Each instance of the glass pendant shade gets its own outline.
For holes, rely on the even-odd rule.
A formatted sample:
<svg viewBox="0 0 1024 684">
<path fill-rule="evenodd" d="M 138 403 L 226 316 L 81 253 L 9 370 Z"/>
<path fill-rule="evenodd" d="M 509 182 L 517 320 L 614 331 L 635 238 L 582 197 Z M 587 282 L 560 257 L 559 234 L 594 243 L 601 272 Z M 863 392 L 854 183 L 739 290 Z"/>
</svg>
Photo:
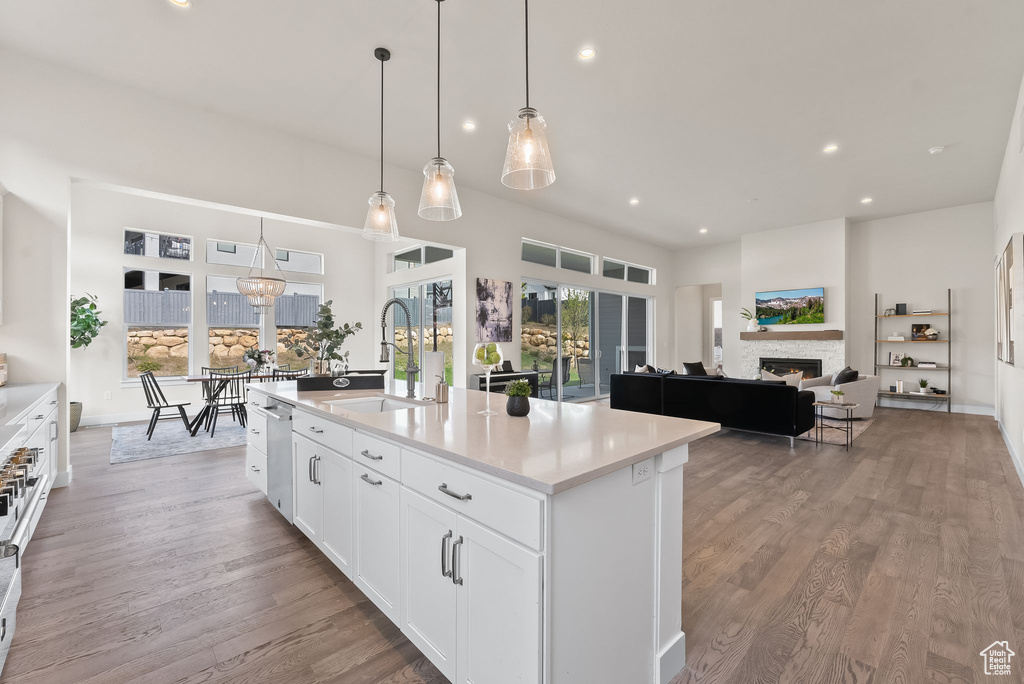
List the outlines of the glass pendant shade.
<svg viewBox="0 0 1024 684">
<path fill-rule="evenodd" d="M 504 185 L 510 188 L 520 190 L 529 190 L 543 188 L 554 182 L 555 174 L 546 137 L 546 123 L 536 110 L 527 107 L 520 110 L 517 117 L 508 124 L 509 132 L 509 140 L 501 180 Z"/>
<path fill-rule="evenodd" d="M 435 157 L 423 168 L 424 180 L 418 211 L 418 215 L 425 219 L 435 221 L 446 221 L 458 219 L 462 213 L 454 180 L 454 170 L 450 163 L 442 157 Z"/>
<path fill-rule="evenodd" d="M 395 203 L 389 194 L 381 190 L 373 194 L 368 201 L 369 207 L 362 235 L 366 239 L 379 242 L 391 242 L 400 239 L 394 209 Z"/>
</svg>

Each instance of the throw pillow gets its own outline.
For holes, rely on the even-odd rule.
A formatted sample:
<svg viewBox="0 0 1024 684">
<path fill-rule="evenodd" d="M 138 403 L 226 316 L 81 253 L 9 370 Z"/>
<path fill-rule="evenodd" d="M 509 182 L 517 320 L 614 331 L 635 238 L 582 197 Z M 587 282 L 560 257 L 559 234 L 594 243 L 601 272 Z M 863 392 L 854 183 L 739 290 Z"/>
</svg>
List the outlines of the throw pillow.
<svg viewBox="0 0 1024 684">
<path fill-rule="evenodd" d="M 761 379 L 765 381 L 783 381 L 788 385 L 796 387 L 799 389 L 803 374 L 803 371 L 799 371 L 792 373 L 780 376 L 762 369 L 761 374 Z"/>
<path fill-rule="evenodd" d="M 701 361 L 691 363 L 683 363 L 684 371 L 684 375 L 691 375 L 706 376 L 707 372 Z"/>
<path fill-rule="evenodd" d="M 669 369 L 664 369 L 659 367 L 659 368 L 655 369 L 658 374 L 667 375 L 674 375 L 676 371 Z"/>
<path fill-rule="evenodd" d="M 859 372 L 847 366 L 833 377 L 833 385 L 837 385 L 852 382 L 857 380 L 859 376 Z"/>
<path fill-rule="evenodd" d="M 648 366 L 644 365 L 636 365 L 636 366 L 633 372 L 636 373 L 648 373 Z"/>
</svg>

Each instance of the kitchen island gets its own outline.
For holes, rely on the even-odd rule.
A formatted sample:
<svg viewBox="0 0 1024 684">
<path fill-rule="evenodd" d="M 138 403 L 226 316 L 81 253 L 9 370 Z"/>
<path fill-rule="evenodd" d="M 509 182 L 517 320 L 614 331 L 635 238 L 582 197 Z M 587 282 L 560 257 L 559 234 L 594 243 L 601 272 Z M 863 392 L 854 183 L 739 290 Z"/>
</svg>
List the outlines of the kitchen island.
<svg viewBox="0 0 1024 684">
<path fill-rule="evenodd" d="M 446 405 L 404 398 L 404 390 L 298 392 L 294 382 L 250 385 L 247 474 L 318 548 L 358 586 L 453 683 L 523 682 L 567 684 L 667 683 L 685 665 L 685 636 L 681 630 L 682 515 L 683 471 L 689 442 L 718 431 L 718 424 L 533 399 L 529 417 L 507 417 L 501 396 L 490 397 L 499 415 L 482 417 L 486 393 L 452 388 Z M 272 493 L 286 463 L 292 502 Z M 280 438 L 290 411 L 290 443 Z"/>
</svg>

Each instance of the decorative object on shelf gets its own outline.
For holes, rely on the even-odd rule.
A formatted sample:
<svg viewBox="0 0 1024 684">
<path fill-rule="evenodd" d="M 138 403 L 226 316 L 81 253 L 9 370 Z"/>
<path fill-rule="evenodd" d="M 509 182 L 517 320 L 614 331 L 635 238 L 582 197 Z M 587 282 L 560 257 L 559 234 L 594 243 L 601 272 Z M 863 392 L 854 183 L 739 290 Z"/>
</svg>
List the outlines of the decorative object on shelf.
<svg viewBox="0 0 1024 684">
<path fill-rule="evenodd" d="M 843 404 L 843 397 L 845 393 L 842 390 L 834 389 L 829 392 L 832 396 L 832 403 Z"/>
<path fill-rule="evenodd" d="M 913 315 L 928 315 L 932 314 L 932 309 L 914 309 L 912 312 Z"/>
<path fill-rule="evenodd" d="M 897 383 L 897 390 L 896 388 L 897 393 L 903 393 L 904 391 L 904 381 L 902 380 L 898 380 Z"/>
<path fill-rule="evenodd" d="M 368 201 L 369 207 L 362 235 L 366 239 L 382 242 L 392 242 L 399 239 L 399 235 L 396 216 L 394 211 L 395 203 L 391 196 L 384 190 L 384 63 L 390 59 L 391 55 L 389 49 L 379 47 L 374 50 L 374 56 L 381 62 L 381 100 L 380 133 L 380 190 L 372 195 Z"/>
<path fill-rule="evenodd" d="M 911 339 L 914 340 L 926 339 L 926 331 L 930 327 L 926 324 L 911 324 Z"/>
<path fill-rule="evenodd" d="M 765 326 L 760 326 L 758 330 L 758 332 L 768 332 L 768 328 Z"/>
<path fill-rule="evenodd" d="M 478 278 L 476 282 L 477 302 L 476 339 L 480 342 L 512 342 L 513 313 L 512 283 L 507 281 Z"/>
<path fill-rule="evenodd" d="M 490 405 L 490 382 L 491 372 L 502 364 L 502 354 L 500 346 L 494 342 L 477 344 L 474 349 L 473 364 L 481 366 L 485 372 L 486 376 L 486 409 L 478 412 L 478 414 L 488 416 L 497 415 L 496 411 L 491 410 Z"/>
<path fill-rule="evenodd" d="M 348 337 L 352 336 L 362 329 L 361 321 L 351 325 L 346 323 L 336 327 L 332 310 L 333 300 L 320 304 L 313 326 L 300 330 L 294 330 L 282 338 L 282 344 L 300 358 L 309 357 L 311 362 L 311 374 L 321 376 L 332 375 L 333 362 L 339 362 L 340 366 L 339 371 L 341 375 L 348 371 L 349 351 L 343 353 L 339 350 Z"/>
<path fill-rule="evenodd" d="M 529 399 L 532 389 L 528 381 L 524 380 L 513 380 L 506 385 L 505 393 L 507 397 L 506 407 L 506 411 L 509 416 L 518 417 L 524 417 L 528 415 L 530 410 L 530 403 Z"/>
<path fill-rule="evenodd" d="M 897 384 L 896 386 L 895 384 L 890 386 L 890 392 L 894 392 L 893 393 L 897 392 Z"/>
<path fill-rule="evenodd" d="M 896 310 L 893 308 L 888 308 L 883 312 L 883 316 L 886 317 L 892 316 L 896 315 Z"/>
<path fill-rule="evenodd" d="M 904 355 L 903 359 L 901 359 L 900 365 L 903 367 L 914 367 L 914 360 L 911 356 Z"/>
<path fill-rule="evenodd" d="M 887 341 L 901 342 L 905 340 L 904 336 L 901 335 L 897 332 L 892 333 L 887 339 Z"/>
<path fill-rule="evenodd" d="M 286 286 L 285 278 L 269 277 L 265 275 L 264 261 L 269 256 L 278 272 L 282 272 L 274 254 L 264 239 L 263 230 L 263 217 L 260 217 L 260 237 L 247 276 L 236 278 L 236 285 L 238 292 L 246 296 L 250 305 L 259 309 L 265 309 L 273 306 L 276 298 L 282 295 Z M 253 275 L 257 260 L 259 260 L 259 276 Z"/>
<path fill-rule="evenodd" d="M 97 296 L 88 293 L 81 297 L 73 297 L 70 302 L 70 345 L 73 350 L 87 347 L 98 335 L 103 327 L 107 325 L 107 321 L 100 319 L 100 312 L 97 305 L 98 301 Z M 83 406 L 81 402 L 70 402 L 69 414 L 70 432 L 76 432 L 80 424 Z M 6 353 L 4 356 L 6 365 Z"/>
<path fill-rule="evenodd" d="M 502 174 L 501 181 L 504 185 L 513 189 L 528 190 L 543 188 L 554 182 L 555 174 L 546 137 L 546 123 L 543 117 L 530 105 L 529 94 L 529 21 L 528 0 L 524 0 L 525 14 L 525 60 L 526 106 L 519 110 L 517 117 L 508 124 L 509 138 Z"/>
<path fill-rule="evenodd" d="M 927 368 L 934 369 L 938 367 L 936 362 L 919 362 L 917 368 Z"/>
<path fill-rule="evenodd" d="M 938 330 L 932 327 L 928 327 L 924 332 L 924 335 L 927 340 L 938 340 L 940 334 Z"/>
<path fill-rule="evenodd" d="M 444 0 L 434 0 L 437 7 L 437 155 L 425 165 L 423 171 L 424 179 L 418 211 L 419 217 L 434 221 L 448 221 L 458 219 L 462 214 L 454 180 L 454 170 L 451 164 L 441 156 L 440 131 L 440 105 L 441 101 L 440 92 L 441 22 L 441 4 Z"/>
<path fill-rule="evenodd" d="M 759 328 L 753 312 L 746 308 L 741 308 L 741 317 L 747 321 L 747 332 L 757 332 Z"/>
<path fill-rule="evenodd" d="M 926 394 L 930 391 L 928 387 L 929 382 L 926 378 L 922 378 L 917 382 L 919 382 L 920 390 L 922 394 Z"/>
<path fill-rule="evenodd" d="M 907 307 L 906 303 L 897 303 L 895 306 L 895 315 L 903 316 L 907 314 Z"/>
<path fill-rule="evenodd" d="M 260 350 L 257 348 L 250 348 L 245 350 L 243 357 L 244 361 L 254 373 L 258 373 L 262 371 L 269 371 L 276 355 L 272 350 Z"/>
<path fill-rule="evenodd" d="M 901 352 L 889 352 L 889 366 L 901 366 L 904 359 L 906 355 Z"/>
<path fill-rule="evenodd" d="M 932 393 L 936 394 L 937 395 L 945 395 L 946 393 L 946 389 L 932 388 Z"/>
</svg>

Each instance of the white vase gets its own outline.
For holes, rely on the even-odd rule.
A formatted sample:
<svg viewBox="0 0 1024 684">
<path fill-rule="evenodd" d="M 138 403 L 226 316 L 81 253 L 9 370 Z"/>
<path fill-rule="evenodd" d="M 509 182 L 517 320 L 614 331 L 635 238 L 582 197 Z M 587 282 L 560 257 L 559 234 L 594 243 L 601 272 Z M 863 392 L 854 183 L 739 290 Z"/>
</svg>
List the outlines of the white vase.
<svg viewBox="0 0 1024 684">
<path fill-rule="evenodd" d="M 757 332 L 759 328 L 757 323 L 753 320 L 749 320 L 747 324 L 747 332 Z"/>
</svg>

